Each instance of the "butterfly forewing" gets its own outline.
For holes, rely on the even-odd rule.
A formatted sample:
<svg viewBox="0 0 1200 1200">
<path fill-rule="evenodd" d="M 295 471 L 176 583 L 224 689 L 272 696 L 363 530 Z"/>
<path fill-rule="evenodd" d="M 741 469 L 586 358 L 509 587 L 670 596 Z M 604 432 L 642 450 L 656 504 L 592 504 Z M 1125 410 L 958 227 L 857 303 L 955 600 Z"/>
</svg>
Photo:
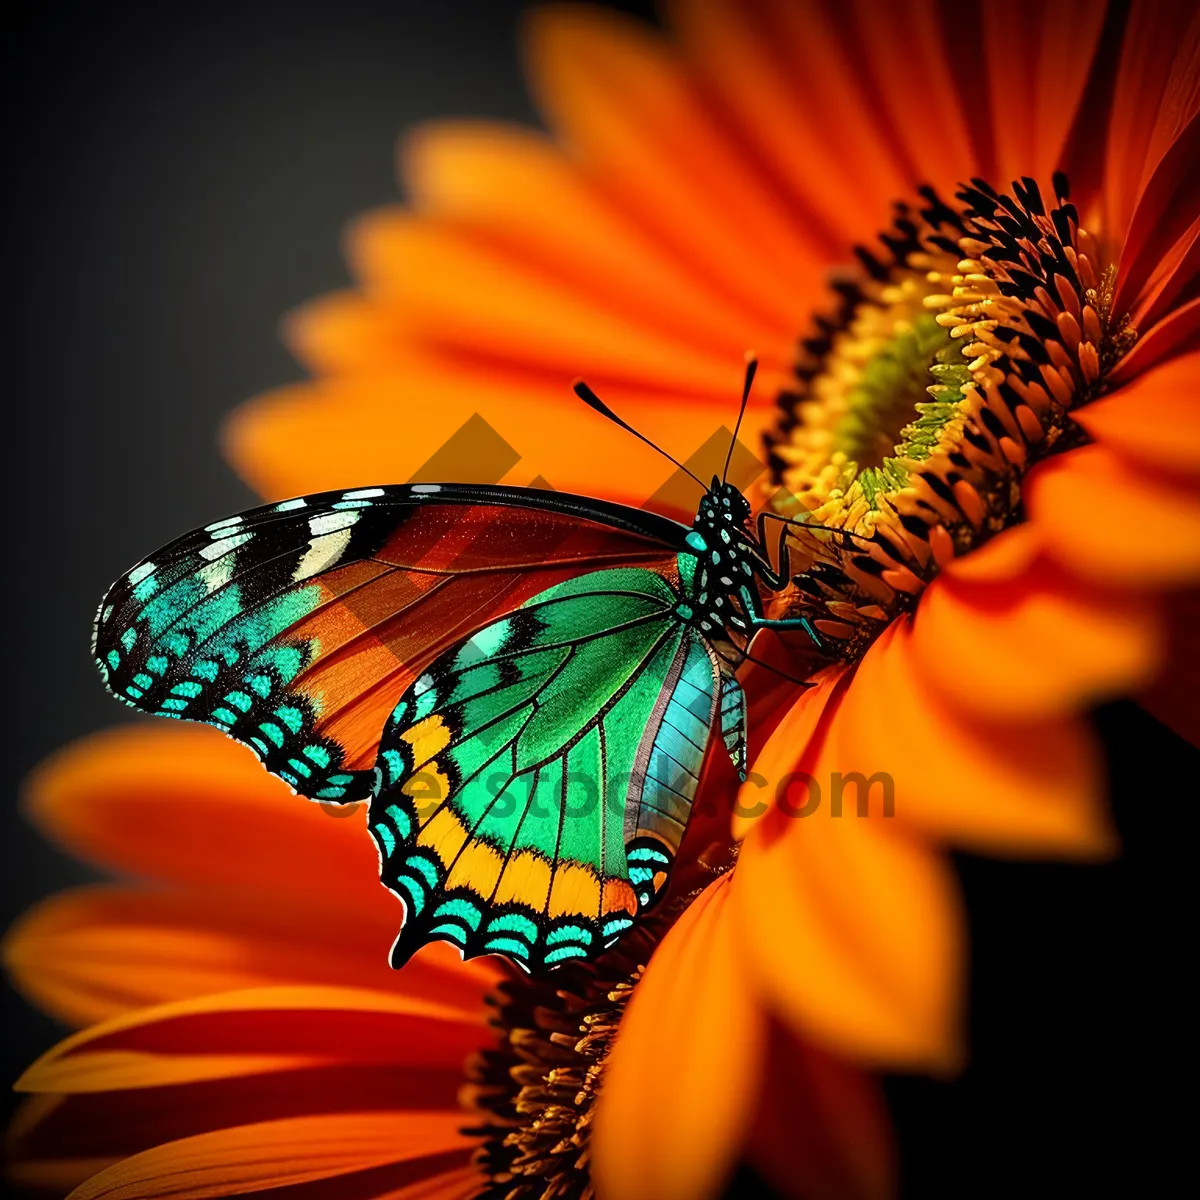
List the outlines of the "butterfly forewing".
<svg viewBox="0 0 1200 1200">
<path fill-rule="evenodd" d="M 307 797 L 342 802 L 370 795 L 381 733 L 400 696 L 438 656 L 496 617 L 552 586 L 588 571 L 629 563 L 669 572 L 685 529 L 672 521 L 613 504 L 539 491 L 447 485 L 411 485 L 325 493 L 270 505 L 207 526 L 173 542 L 116 581 L 99 608 L 94 641 L 95 658 L 113 694 L 143 712 L 212 724 L 253 749 L 268 769 Z"/>
</svg>

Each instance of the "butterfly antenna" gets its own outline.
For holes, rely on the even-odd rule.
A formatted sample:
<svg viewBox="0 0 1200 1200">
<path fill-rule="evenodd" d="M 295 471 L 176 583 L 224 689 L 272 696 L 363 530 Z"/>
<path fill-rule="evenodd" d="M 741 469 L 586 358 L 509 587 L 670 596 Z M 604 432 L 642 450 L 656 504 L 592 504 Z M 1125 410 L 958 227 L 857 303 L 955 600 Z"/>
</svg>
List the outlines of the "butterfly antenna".
<svg viewBox="0 0 1200 1200">
<path fill-rule="evenodd" d="M 722 483 L 726 481 L 734 449 L 737 444 L 740 428 L 747 406 L 749 396 L 756 373 L 758 364 L 757 356 L 752 352 L 748 352 L 746 358 L 746 368 L 739 412 L 728 450 L 722 475 Z"/>
<path fill-rule="evenodd" d="M 690 469 L 622 419 L 598 397 L 584 381 L 578 379 L 573 385 L 574 392 L 584 403 L 649 446 L 696 482 L 701 488 L 707 490 L 706 486 Z"/>
</svg>

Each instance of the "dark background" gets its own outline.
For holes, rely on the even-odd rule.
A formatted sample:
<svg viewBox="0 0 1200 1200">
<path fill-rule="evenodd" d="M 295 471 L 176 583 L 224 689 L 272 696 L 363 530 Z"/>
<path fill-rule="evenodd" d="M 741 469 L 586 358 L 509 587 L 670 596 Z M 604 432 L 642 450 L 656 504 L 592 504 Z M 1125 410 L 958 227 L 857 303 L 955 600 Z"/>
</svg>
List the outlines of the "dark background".
<svg viewBox="0 0 1200 1200">
<path fill-rule="evenodd" d="M 15 737 L 3 755 L 5 921 L 42 895 L 88 878 L 86 871 L 45 845 L 16 812 L 20 779 L 42 756 L 74 737 L 127 718 L 104 693 L 86 650 L 96 599 L 119 571 L 168 538 L 254 501 L 215 452 L 218 418 L 248 396 L 300 376 L 276 336 L 278 317 L 301 302 L 347 283 L 338 231 L 357 212 L 395 199 L 394 141 L 405 124 L 436 115 L 487 115 L 535 121 L 517 71 L 514 2 L 304 2 L 229 7 L 52 4 L 27 9 L 3 50 L 7 117 L 5 461 L 11 473 L 3 547 L 10 564 L 5 646 Z M 1127 853 L 1103 869 L 959 860 L 972 927 L 971 1067 L 955 1084 L 905 1079 L 889 1081 L 907 1196 L 1146 1194 L 1179 1169 L 1195 1131 L 1168 1088 L 1194 1088 L 1195 1072 L 1183 1063 L 1184 998 L 1192 1017 L 1196 994 L 1184 984 L 1195 933 L 1185 921 L 1196 760 L 1172 734 L 1128 705 L 1098 714 L 1114 771 L 1114 808 Z M 4 1083 L 61 1032 L 9 993 L 4 994 Z"/>
</svg>

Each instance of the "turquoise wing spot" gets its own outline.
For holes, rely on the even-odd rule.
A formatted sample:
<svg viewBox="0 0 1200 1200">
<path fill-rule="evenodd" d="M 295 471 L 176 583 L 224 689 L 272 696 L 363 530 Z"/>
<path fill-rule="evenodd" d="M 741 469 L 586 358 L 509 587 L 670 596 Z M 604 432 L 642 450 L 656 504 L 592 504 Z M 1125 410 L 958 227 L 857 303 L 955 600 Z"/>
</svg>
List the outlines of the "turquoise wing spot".
<svg viewBox="0 0 1200 1200">
<path fill-rule="evenodd" d="M 588 958 L 588 950 L 582 946 L 572 945 L 561 945 L 549 950 L 544 957 L 545 964 L 551 966 L 571 958 Z"/>
<path fill-rule="evenodd" d="M 395 836 L 385 823 L 379 822 L 372 827 L 374 833 L 384 850 L 385 857 L 390 857 L 395 850 L 396 842 Z"/>
</svg>

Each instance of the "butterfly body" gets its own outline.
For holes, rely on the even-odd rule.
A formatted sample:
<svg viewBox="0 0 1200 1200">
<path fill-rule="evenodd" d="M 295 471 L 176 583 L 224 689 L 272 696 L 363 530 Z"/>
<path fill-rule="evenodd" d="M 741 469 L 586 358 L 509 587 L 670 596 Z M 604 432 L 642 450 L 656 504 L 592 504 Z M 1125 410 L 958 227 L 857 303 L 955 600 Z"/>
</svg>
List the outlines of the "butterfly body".
<svg viewBox="0 0 1200 1200">
<path fill-rule="evenodd" d="M 740 773 L 745 765 L 745 703 L 733 669 L 762 618 L 760 590 L 784 583 L 749 526 L 750 508 L 737 489 L 714 478 L 691 526 L 603 501 L 527 489 L 422 484 L 335 492 L 264 506 L 181 537 L 119 579 L 99 607 L 93 655 L 111 691 L 128 704 L 161 716 L 209 722 L 252 749 L 268 769 L 309 799 L 340 804 L 366 799 L 383 882 L 405 903 L 405 920 L 391 957 L 398 966 L 429 940 L 447 940 L 465 955 L 500 953 L 531 971 L 597 955 L 663 895 L 685 829 L 709 741 L 716 731 Z"/>
</svg>

